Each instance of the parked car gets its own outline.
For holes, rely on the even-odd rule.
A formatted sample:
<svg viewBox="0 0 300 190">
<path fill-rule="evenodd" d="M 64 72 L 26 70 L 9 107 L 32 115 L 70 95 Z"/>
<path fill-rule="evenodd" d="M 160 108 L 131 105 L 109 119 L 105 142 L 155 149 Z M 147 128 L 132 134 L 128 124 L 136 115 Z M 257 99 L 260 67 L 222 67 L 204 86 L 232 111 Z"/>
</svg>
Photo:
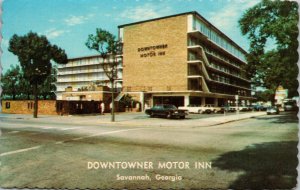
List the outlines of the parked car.
<svg viewBox="0 0 300 190">
<path fill-rule="evenodd" d="M 272 107 L 268 107 L 266 113 L 268 114 L 266 115 L 275 114 L 279 114 L 279 108 L 275 106 L 270 106 Z"/>
<path fill-rule="evenodd" d="M 187 105 L 189 106 L 184 107 L 186 106 L 179 107 L 179 109 L 184 109 L 188 110 L 189 113 L 200 113 L 198 114 L 206 113 L 211 114 L 209 113 L 214 113 L 221 108 L 217 108 L 212 105 L 203 105 L 205 106 L 197 105 Z"/>
<path fill-rule="evenodd" d="M 226 105 L 228 106 L 224 106 L 223 109 L 227 112 L 235 112 L 236 111 L 236 107 L 230 106 Z"/>
<path fill-rule="evenodd" d="M 182 109 L 177 109 L 176 106 L 175 106 L 171 104 L 158 104 L 149 109 L 146 109 L 145 112 L 148 115 L 150 115 L 150 117 L 158 116 L 167 117 L 165 118 L 170 118 L 177 117 L 183 119 L 188 115 L 188 110 Z"/>
<path fill-rule="evenodd" d="M 191 105 L 183 106 L 178 107 L 178 109 L 183 109 L 188 110 L 189 113 L 200 113 L 199 110 L 199 108 L 202 106 L 195 104 L 189 104 Z"/>
<path fill-rule="evenodd" d="M 242 112 L 249 111 L 250 111 L 250 108 L 247 106 L 237 106 L 233 107 L 236 112 L 238 110 Z"/>
<path fill-rule="evenodd" d="M 254 105 L 249 105 L 248 108 L 249 111 L 254 111 L 255 110 Z"/>
<path fill-rule="evenodd" d="M 283 107 L 284 109 L 284 111 L 298 111 L 298 107 L 296 103 L 296 101 L 294 102 L 285 102 Z"/>
<path fill-rule="evenodd" d="M 253 108 L 255 111 L 263 111 L 267 110 L 267 107 L 262 105 L 254 105 Z"/>
</svg>

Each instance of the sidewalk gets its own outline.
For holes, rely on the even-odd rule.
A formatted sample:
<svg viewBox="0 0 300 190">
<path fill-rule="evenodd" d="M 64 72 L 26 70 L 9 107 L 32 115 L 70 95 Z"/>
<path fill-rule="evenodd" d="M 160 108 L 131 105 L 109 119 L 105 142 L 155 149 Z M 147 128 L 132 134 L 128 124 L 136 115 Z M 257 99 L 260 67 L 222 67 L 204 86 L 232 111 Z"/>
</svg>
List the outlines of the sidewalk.
<svg viewBox="0 0 300 190">
<path fill-rule="evenodd" d="M 214 117 L 205 118 L 193 119 L 185 118 L 187 119 L 174 119 L 150 118 L 142 120 L 137 120 L 121 121 L 117 123 L 129 125 L 144 126 L 148 126 L 169 127 L 204 127 L 218 125 L 225 123 L 241 120 L 259 116 L 266 115 L 266 113 L 264 112 L 250 112 L 248 113 L 239 114 L 231 115 L 225 115 L 227 116 L 222 115 Z"/>
<path fill-rule="evenodd" d="M 39 115 L 38 118 L 32 118 L 32 115 L 26 114 L 0 114 L 0 118 L 16 119 L 25 120 L 33 122 L 52 123 L 84 124 L 93 125 L 105 124 L 113 126 L 120 126 L 124 125 L 129 126 L 141 126 L 145 127 L 149 126 L 166 127 L 201 127 L 217 125 L 221 124 L 249 118 L 254 117 L 261 116 L 267 114 L 264 112 L 250 112 L 238 114 L 230 115 L 221 115 L 213 117 L 192 119 L 187 117 L 186 119 L 176 119 L 154 118 L 150 118 L 147 114 L 141 113 L 117 113 L 115 116 L 115 122 L 111 122 L 111 114 L 101 115 L 88 115 L 82 116 L 78 115 L 74 116 L 43 115 Z"/>
</svg>

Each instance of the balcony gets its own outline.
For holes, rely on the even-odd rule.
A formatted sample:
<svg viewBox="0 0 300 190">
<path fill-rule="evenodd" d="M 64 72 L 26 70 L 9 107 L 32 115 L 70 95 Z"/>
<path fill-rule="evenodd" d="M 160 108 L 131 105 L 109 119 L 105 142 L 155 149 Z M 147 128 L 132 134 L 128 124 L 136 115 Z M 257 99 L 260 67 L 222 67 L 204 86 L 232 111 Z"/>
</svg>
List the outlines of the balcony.
<svg viewBox="0 0 300 190">
<path fill-rule="evenodd" d="M 244 60 L 241 58 L 237 56 L 232 53 L 231 53 L 226 49 L 218 44 L 211 40 L 206 36 L 203 34 L 198 30 L 193 30 L 195 31 L 188 32 L 188 35 L 194 38 L 199 39 L 203 41 L 208 45 L 218 50 L 223 52 L 232 58 L 233 58 L 244 64 L 246 64 L 245 60 Z"/>
<path fill-rule="evenodd" d="M 205 59 L 202 57 L 205 56 L 206 56 L 205 54 L 209 54 L 211 56 L 215 56 L 220 60 L 224 62 L 228 65 L 228 64 L 238 70 L 242 70 L 238 67 L 230 63 L 214 54 L 214 55 L 202 50 L 206 50 L 199 45 L 192 45 L 194 46 L 190 46 L 187 48 L 193 52 L 189 52 L 188 63 L 195 63 Z M 241 75 L 237 74 L 239 73 L 235 74 L 229 70 L 231 69 L 224 67 L 220 66 L 220 68 L 215 67 L 214 64 L 209 63 L 207 58 L 206 57 L 207 61 L 207 64 L 206 64 L 209 68 L 226 75 L 234 77 L 238 79 L 243 80 L 247 82 L 251 82 L 251 81 L 245 78 L 241 77 Z M 204 54 L 204 55 L 202 56 L 201 50 Z"/>
</svg>

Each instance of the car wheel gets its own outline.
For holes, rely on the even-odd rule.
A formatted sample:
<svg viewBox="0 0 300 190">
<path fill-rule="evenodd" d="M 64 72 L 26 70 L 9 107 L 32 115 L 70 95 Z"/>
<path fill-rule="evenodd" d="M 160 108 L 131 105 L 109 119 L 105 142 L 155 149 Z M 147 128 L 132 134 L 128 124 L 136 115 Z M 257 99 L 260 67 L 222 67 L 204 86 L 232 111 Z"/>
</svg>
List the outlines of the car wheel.
<svg viewBox="0 0 300 190">
<path fill-rule="evenodd" d="M 211 110 L 207 110 L 206 113 L 210 114 L 211 112 Z"/>
<path fill-rule="evenodd" d="M 150 115 L 151 119 L 152 118 L 154 117 L 154 113 L 152 112 Z"/>
<path fill-rule="evenodd" d="M 172 116 L 170 112 L 169 111 L 166 115 L 166 118 L 171 118 L 171 116 Z"/>
<path fill-rule="evenodd" d="M 185 119 L 185 116 L 180 116 L 180 119 Z"/>
</svg>

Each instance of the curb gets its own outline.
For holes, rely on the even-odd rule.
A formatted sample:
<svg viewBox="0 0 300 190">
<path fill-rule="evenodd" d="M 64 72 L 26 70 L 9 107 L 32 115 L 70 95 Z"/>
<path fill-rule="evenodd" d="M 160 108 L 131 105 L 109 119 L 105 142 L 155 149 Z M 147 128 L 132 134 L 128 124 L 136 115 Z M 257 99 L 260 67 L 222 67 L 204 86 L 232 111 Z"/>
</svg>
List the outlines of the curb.
<svg viewBox="0 0 300 190">
<path fill-rule="evenodd" d="M 93 125 L 102 125 L 100 124 L 115 126 L 133 126 L 137 127 L 143 125 L 143 126 L 152 127 L 190 127 L 194 128 L 199 127 L 204 127 L 220 125 L 232 122 L 258 117 L 265 115 L 265 113 L 263 112 L 258 112 L 257 114 L 253 115 L 246 116 L 241 118 L 233 118 L 226 121 L 218 121 L 220 122 L 208 121 L 211 120 L 218 120 L 218 118 L 219 117 L 205 118 L 191 120 L 187 123 L 177 123 L 173 125 L 172 126 L 172 121 L 165 123 L 150 123 L 144 122 L 144 123 L 139 120 L 139 122 L 135 122 L 135 120 L 117 121 L 114 122 L 97 120 L 95 122 L 95 117 L 91 120 L 84 120 L 83 121 L 77 120 L 81 118 L 82 117 L 73 117 L 74 119 L 73 121 L 68 119 L 70 119 L 70 117 L 66 118 L 61 117 L 54 122 L 50 122 L 53 124 L 73 124 L 78 125 L 82 124 Z M 54 118 L 45 118 L 45 117 L 34 119 L 36 118 L 32 118 L 19 116 L 17 117 L 1 117 L 3 118 L 21 120 L 23 119 L 29 121 L 34 122 L 38 122 L 47 123 L 47 119 L 51 119 L 53 121 Z M 200 124 L 204 122 L 206 122 L 205 126 Z M 227 116 L 220 116 L 219 119 L 222 117 L 222 119 Z M 201 122 L 199 123 L 197 125 L 197 122 Z M 203 119 L 205 120 L 207 121 L 203 121 Z"/>
</svg>

